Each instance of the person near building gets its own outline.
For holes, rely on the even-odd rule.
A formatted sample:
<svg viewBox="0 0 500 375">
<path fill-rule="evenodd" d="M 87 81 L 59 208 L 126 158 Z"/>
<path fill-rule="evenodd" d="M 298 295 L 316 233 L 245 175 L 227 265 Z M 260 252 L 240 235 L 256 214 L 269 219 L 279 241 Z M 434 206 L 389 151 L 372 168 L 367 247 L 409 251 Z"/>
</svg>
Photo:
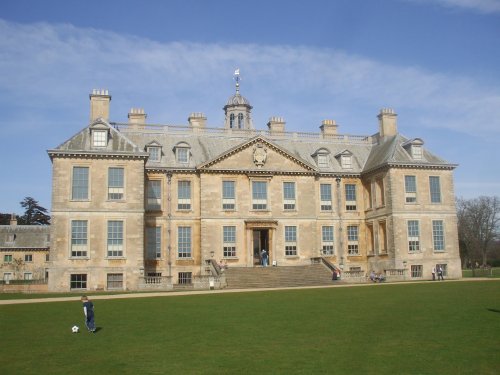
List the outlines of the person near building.
<svg viewBox="0 0 500 375">
<path fill-rule="evenodd" d="M 265 249 L 262 249 L 261 254 L 261 259 L 262 265 L 263 267 L 267 267 L 268 263 L 268 255 Z"/>
<path fill-rule="evenodd" d="M 438 276 L 438 280 L 444 280 L 443 274 L 443 270 L 441 265 L 439 265 L 437 269 Z"/>
</svg>

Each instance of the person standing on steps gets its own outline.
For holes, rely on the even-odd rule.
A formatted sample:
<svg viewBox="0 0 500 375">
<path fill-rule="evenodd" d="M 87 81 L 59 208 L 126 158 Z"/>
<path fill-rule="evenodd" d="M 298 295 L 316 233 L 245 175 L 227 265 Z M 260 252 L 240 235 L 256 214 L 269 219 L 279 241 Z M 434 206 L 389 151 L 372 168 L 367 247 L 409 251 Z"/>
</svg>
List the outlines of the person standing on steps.
<svg viewBox="0 0 500 375">
<path fill-rule="evenodd" d="M 261 259 L 262 265 L 263 267 L 267 267 L 268 261 L 268 255 L 265 249 L 262 249 L 261 254 Z"/>
</svg>

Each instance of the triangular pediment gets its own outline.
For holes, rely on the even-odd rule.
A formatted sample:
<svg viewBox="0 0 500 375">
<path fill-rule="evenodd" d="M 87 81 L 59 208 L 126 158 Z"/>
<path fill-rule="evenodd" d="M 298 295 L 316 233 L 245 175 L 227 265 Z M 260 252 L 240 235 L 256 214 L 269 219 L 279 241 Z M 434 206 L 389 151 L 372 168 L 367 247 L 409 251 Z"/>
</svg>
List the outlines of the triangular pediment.
<svg viewBox="0 0 500 375">
<path fill-rule="evenodd" d="M 310 173 L 316 171 L 315 167 L 306 161 L 293 155 L 283 148 L 275 144 L 262 136 L 257 136 L 230 149 L 222 153 L 216 157 L 198 166 L 198 170 L 227 171 L 256 172 L 283 173 Z"/>
</svg>

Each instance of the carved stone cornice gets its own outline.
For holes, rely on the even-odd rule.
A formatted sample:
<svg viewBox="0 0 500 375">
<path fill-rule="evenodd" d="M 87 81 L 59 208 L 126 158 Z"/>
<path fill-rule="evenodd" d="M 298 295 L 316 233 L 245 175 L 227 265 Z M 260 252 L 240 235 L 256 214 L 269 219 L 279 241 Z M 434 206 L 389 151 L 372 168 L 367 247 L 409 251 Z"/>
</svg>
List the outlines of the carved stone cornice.
<svg viewBox="0 0 500 375">
<path fill-rule="evenodd" d="M 58 150 L 48 150 L 47 152 L 52 161 L 53 157 L 64 158 L 72 158 L 95 159 L 124 159 L 147 160 L 149 154 L 144 152 L 134 153 L 128 153 L 112 152 L 108 153 L 98 152 L 80 151 Z"/>
</svg>

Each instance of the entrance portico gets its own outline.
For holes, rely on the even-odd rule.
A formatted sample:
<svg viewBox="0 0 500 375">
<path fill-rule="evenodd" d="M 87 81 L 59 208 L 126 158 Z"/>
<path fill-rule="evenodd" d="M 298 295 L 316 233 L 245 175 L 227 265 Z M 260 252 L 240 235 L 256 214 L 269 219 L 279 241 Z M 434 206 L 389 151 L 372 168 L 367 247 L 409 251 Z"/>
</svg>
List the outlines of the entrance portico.
<svg viewBox="0 0 500 375">
<path fill-rule="evenodd" d="M 278 224 L 277 220 L 270 220 L 263 219 L 259 220 L 246 220 L 245 223 L 247 243 L 247 250 L 248 258 L 247 267 L 252 267 L 261 265 L 261 252 L 264 248 L 267 252 L 270 265 L 275 258 L 274 251 L 274 234 Z"/>
</svg>

